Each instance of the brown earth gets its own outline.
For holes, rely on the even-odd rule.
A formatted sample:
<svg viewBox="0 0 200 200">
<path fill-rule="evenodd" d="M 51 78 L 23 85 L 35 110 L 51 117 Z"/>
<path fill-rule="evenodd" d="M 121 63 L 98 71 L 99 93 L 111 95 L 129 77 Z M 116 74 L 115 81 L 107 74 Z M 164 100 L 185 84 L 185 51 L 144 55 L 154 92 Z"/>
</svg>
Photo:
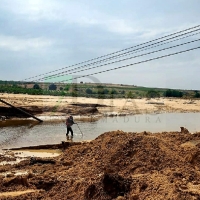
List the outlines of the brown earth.
<svg viewBox="0 0 200 200">
<path fill-rule="evenodd" d="M 19 176 L 11 175 L 6 178 L 4 174 L 0 176 L 0 199 L 6 199 L 24 200 L 27 199 L 58 199 L 81 200 L 108 200 L 115 199 L 122 200 L 126 199 L 135 200 L 200 200 L 200 133 L 191 134 L 187 131 L 177 132 L 150 133 L 146 132 L 140 133 L 128 133 L 121 131 L 114 131 L 102 134 L 93 141 L 69 145 L 59 157 L 44 159 L 34 159 L 21 161 L 20 164 L 0 166 L 0 173 L 8 171 L 22 170 L 28 172 L 28 174 Z M 19 195 L 12 196 L 10 192 L 16 192 L 20 191 Z"/>
</svg>

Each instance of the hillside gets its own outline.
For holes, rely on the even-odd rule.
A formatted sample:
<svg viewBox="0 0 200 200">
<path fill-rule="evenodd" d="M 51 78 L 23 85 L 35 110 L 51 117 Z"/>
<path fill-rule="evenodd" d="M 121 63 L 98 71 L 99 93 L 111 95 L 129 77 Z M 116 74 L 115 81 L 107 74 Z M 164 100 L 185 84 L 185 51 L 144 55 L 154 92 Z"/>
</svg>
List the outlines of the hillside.
<svg viewBox="0 0 200 200">
<path fill-rule="evenodd" d="M 39 95 L 44 95 L 65 96 L 82 97 L 105 98 L 141 98 L 145 97 L 149 98 L 162 97 L 196 98 L 200 98 L 200 91 L 186 90 L 173 89 L 163 88 L 154 88 L 144 87 L 132 85 L 117 84 L 103 83 L 75 83 L 68 84 L 64 83 L 42 83 L 26 82 L 4 81 L 0 81 L 0 92 L 3 93 L 26 94 Z"/>
</svg>

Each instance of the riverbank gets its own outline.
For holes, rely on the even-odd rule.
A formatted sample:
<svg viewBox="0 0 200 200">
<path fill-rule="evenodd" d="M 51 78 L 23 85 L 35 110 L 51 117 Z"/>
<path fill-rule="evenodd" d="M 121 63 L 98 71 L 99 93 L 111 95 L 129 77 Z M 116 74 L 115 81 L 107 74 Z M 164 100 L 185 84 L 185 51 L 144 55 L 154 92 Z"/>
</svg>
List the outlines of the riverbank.
<svg viewBox="0 0 200 200">
<path fill-rule="evenodd" d="M 87 116 L 96 115 L 102 115 L 112 116 L 119 115 L 128 115 L 149 113 L 180 112 L 182 113 L 187 112 L 200 112 L 200 100 L 169 98 L 147 99 L 146 98 L 140 99 L 100 99 L 77 97 L 60 97 L 52 96 L 34 95 L 12 94 L 4 94 L 0 98 L 10 103 L 17 107 L 23 108 L 27 111 L 32 113 L 37 116 L 65 116 L 70 114 L 75 115 Z M 0 115 L 3 116 L 7 114 L 5 113 L 12 115 L 13 110 L 8 110 L 11 109 L 2 103 L 0 103 Z M 16 114 L 20 115 L 19 113 Z"/>
<path fill-rule="evenodd" d="M 113 131 L 102 134 L 95 139 L 89 142 L 80 143 L 62 148 L 62 154 L 58 157 L 42 159 L 33 159 L 27 158 L 18 164 L 10 165 L 0 166 L 0 198 L 5 199 L 9 197 L 9 199 L 66 199 L 103 199 L 107 200 L 116 199 L 120 200 L 131 199 L 137 200 L 142 199 L 160 199 L 158 200 L 173 199 L 179 200 L 188 199 L 198 199 L 200 194 L 200 156 L 200 133 L 191 134 L 188 132 L 175 132 L 151 133 L 147 132 L 137 133 L 118 131 Z"/>
</svg>

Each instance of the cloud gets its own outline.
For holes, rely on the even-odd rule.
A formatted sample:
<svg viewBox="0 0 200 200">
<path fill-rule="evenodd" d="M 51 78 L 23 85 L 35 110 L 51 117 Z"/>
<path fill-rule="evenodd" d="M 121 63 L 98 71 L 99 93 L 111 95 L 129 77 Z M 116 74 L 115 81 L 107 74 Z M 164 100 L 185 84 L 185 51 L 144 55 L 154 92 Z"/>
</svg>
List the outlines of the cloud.
<svg viewBox="0 0 200 200">
<path fill-rule="evenodd" d="M 48 0 L 49 1 L 37 0 L 28 0 L 24 1 L 22 0 L 14 1 L 7 0 L 2 3 L 3 9 L 16 15 L 19 18 L 23 18 L 24 20 L 35 21 L 47 20 L 50 21 L 62 21 L 63 25 L 67 25 L 74 24 L 81 27 L 89 27 L 94 26 L 95 28 L 99 26 L 100 28 L 113 33 L 124 34 L 128 34 L 136 32 L 136 28 L 130 23 L 126 20 L 115 16 L 96 9 L 96 8 L 88 6 L 81 2 L 71 2 L 73 1 L 68 2 Z"/>
<path fill-rule="evenodd" d="M 51 20 L 58 19 L 61 17 L 61 13 L 59 11 L 60 4 L 54 1 L 50 0 L 46 1 L 40 0 L 25 0 L 27 1 L 21 0 L 16 1 L 8 0 L 2 0 L 0 4 L 1 4 L 1 9 L 3 9 L 3 10 L 14 14 L 18 17 L 23 17 L 27 20 L 30 20 L 35 21 L 43 19 L 47 19 Z"/>
<path fill-rule="evenodd" d="M 172 1 L 174 0 L 164 1 L 154 0 L 150 1 L 142 0 L 137 2 L 132 0 L 126 0 L 117 2 L 104 0 L 100 1 L 84 0 L 69 1 L 61 0 L 0 0 L 0 48 L 1 56 L 0 60 L 1 74 L 3 78 L 11 78 L 18 80 L 29 74 L 34 75 L 74 64 L 110 53 L 146 42 L 196 25 L 199 14 L 199 0 L 194 0 L 189 1 L 183 0 Z M 96 78 L 100 77 L 102 82 L 117 82 L 117 81 L 135 84 L 158 85 L 165 83 L 160 77 L 165 77 L 165 73 L 169 77 L 178 72 L 174 69 L 181 70 L 187 73 L 188 69 L 183 66 L 188 66 L 193 70 L 199 63 L 198 51 L 194 51 L 189 53 L 160 60 L 120 70 L 113 71 L 107 74 L 98 74 Z M 117 64 L 117 66 L 124 65 L 133 62 L 137 62 L 138 59 L 147 59 L 145 58 L 140 58 Z M 196 78 L 190 78 L 198 80 L 198 73 L 194 73 Z M 153 54 L 146 58 L 155 57 L 157 56 Z M 12 69 L 14 73 L 12 75 L 8 72 Z M 177 81 L 173 81 L 174 85 L 178 85 Z M 155 50 L 163 47 L 158 47 L 151 50 Z M 160 76 L 156 75 L 159 71 Z M 111 66 L 105 66 L 106 69 Z M 175 44 L 179 44 L 178 40 Z M 183 80 L 180 84 L 184 84 Z M 194 37 L 199 39 L 199 36 Z M 162 53 L 168 52 L 161 52 L 158 56 Z M 115 77 L 111 76 L 113 73 Z"/>
<path fill-rule="evenodd" d="M 0 48 L 1 48 L 13 51 L 23 51 L 31 49 L 35 50 L 39 50 L 39 49 L 51 46 L 53 43 L 52 41 L 44 38 L 29 38 L 25 39 L 19 38 L 12 36 L 8 36 L 0 35 Z"/>
</svg>

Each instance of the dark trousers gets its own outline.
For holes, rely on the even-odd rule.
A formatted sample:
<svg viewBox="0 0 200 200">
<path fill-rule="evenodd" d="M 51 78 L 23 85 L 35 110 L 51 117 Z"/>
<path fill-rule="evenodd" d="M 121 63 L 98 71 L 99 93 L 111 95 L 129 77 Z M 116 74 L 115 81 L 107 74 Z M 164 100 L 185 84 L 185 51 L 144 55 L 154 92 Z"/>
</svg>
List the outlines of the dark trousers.
<svg viewBox="0 0 200 200">
<path fill-rule="evenodd" d="M 70 126 L 68 127 L 67 125 L 67 131 L 66 135 L 68 136 L 69 132 L 71 132 L 71 136 L 73 136 L 73 131 L 71 127 Z"/>
</svg>

